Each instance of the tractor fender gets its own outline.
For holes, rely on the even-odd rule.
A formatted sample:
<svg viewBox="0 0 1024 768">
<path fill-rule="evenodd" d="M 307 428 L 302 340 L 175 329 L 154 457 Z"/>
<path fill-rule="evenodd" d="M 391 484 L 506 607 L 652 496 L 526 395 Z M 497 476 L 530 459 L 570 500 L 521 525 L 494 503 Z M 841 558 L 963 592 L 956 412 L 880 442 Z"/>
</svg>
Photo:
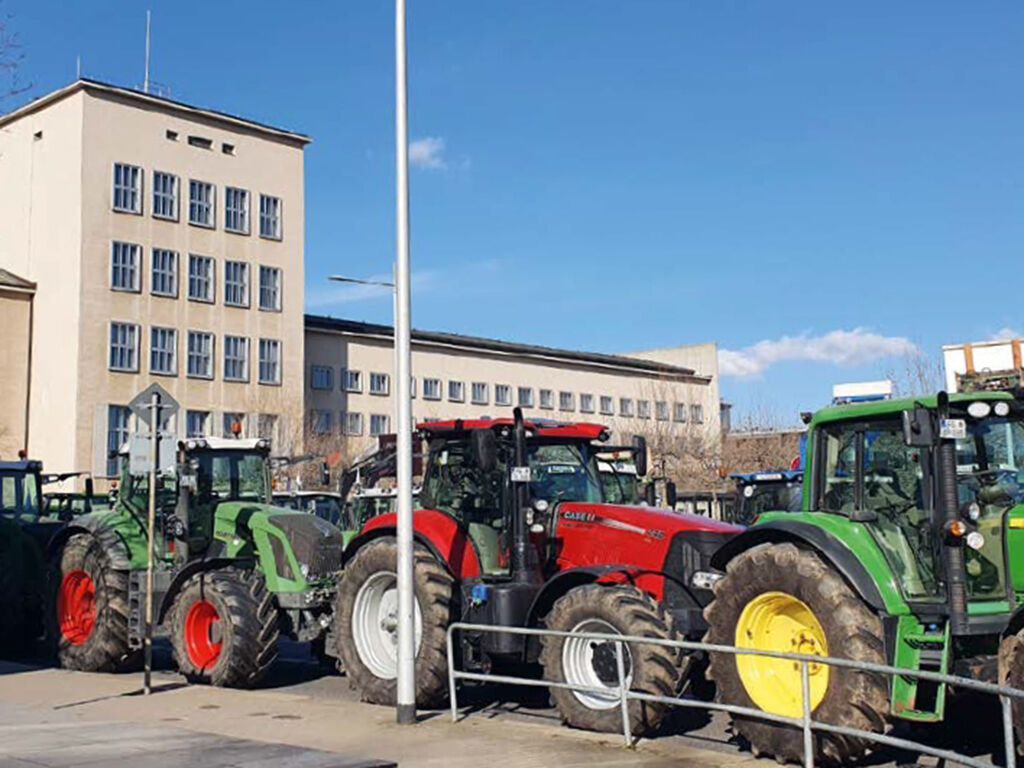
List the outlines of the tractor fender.
<svg viewBox="0 0 1024 768">
<path fill-rule="evenodd" d="M 414 512 L 414 540 L 426 547 L 445 568 L 457 579 L 471 578 L 480 575 L 480 562 L 474 543 L 457 521 L 450 516 L 435 510 L 420 509 Z M 382 537 L 395 537 L 397 532 L 397 517 L 393 512 L 372 518 L 364 527 L 361 533 L 350 541 L 344 553 L 345 564 L 367 543 Z"/>
<path fill-rule="evenodd" d="M 131 569 L 131 557 L 129 549 L 126 543 L 119 533 L 103 520 L 86 515 L 77 518 L 54 535 L 46 545 L 46 551 L 47 561 L 51 560 L 59 554 L 68 540 L 74 535 L 85 533 L 90 534 L 98 540 L 103 548 L 107 551 L 114 569 L 127 571 Z"/>
<path fill-rule="evenodd" d="M 663 574 L 623 564 L 607 564 L 575 567 L 559 572 L 544 584 L 532 602 L 528 615 L 527 626 L 536 626 L 549 611 L 557 600 L 573 588 L 596 582 L 623 583 L 633 584 L 640 575 L 654 575 L 668 577 Z"/>
<path fill-rule="evenodd" d="M 890 614 L 897 613 L 903 601 L 894 582 L 879 585 L 847 543 L 819 526 L 794 520 L 790 521 L 775 521 L 753 526 L 725 543 L 712 557 L 711 566 L 725 572 L 728 563 L 736 556 L 760 544 L 789 542 L 812 550 L 837 570 L 860 597 L 877 612 Z"/>
<path fill-rule="evenodd" d="M 195 574 L 210 571 L 224 569 L 238 564 L 239 560 L 230 558 L 210 558 L 190 562 L 175 575 L 161 601 L 156 616 L 156 624 L 162 624 L 175 599 L 185 582 Z"/>
<path fill-rule="evenodd" d="M 1019 605 L 1012 614 L 1002 635 L 1004 637 L 1015 635 L 1024 628 L 1024 605 Z"/>
</svg>

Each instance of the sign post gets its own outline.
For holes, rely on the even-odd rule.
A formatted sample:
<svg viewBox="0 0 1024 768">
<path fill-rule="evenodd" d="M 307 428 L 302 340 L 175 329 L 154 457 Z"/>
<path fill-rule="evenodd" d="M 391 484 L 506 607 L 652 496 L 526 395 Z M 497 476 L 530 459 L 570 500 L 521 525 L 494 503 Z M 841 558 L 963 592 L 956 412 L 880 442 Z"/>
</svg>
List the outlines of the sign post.
<svg viewBox="0 0 1024 768">
<path fill-rule="evenodd" d="M 156 485 L 158 470 L 158 455 L 161 433 L 169 421 L 178 411 L 178 403 L 158 384 L 153 384 L 134 398 L 129 405 L 139 420 L 149 426 L 148 463 L 147 563 L 144 638 L 144 679 L 143 690 L 145 695 L 151 695 L 153 615 L 154 547 L 155 533 Z"/>
</svg>

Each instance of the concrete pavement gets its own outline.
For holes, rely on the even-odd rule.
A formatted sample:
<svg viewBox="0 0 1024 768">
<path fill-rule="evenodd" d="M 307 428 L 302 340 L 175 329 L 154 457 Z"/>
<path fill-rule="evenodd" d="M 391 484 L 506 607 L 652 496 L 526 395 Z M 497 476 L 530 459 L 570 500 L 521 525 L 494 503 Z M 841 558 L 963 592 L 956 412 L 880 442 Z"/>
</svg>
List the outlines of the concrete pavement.
<svg viewBox="0 0 1024 768">
<path fill-rule="evenodd" d="M 73 768 L 90 763 L 113 767 L 116 741 L 101 738 L 103 733 L 116 733 L 132 768 L 150 768 L 150 763 L 136 760 L 140 755 L 157 766 L 176 765 L 210 768 L 225 766 L 306 765 L 325 768 L 336 763 L 315 763 L 331 752 L 343 767 L 374 759 L 427 768 L 453 768 L 499 764 L 504 768 L 633 766 L 651 768 L 749 765 L 756 761 L 748 754 L 707 751 L 672 739 L 647 742 L 632 750 L 623 749 L 617 736 L 587 733 L 548 724 L 471 717 L 453 725 L 443 714 L 430 713 L 414 726 L 396 726 L 393 710 L 345 700 L 327 700 L 276 689 L 245 691 L 186 686 L 175 675 L 161 674 L 153 696 L 139 695 L 140 675 L 101 675 L 25 667 L 0 661 L 0 759 L 1 767 L 22 768 L 44 766 Z M 55 754 L 47 763 L 36 758 L 52 737 Z M 81 738 L 83 759 L 76 763 L 75 738 Z M 221 762 L 192 762 L 208 753 Z M 8 746 L 6 737 L 13 735 L 22 752 Z M 263 756 L 265 763 L 238 762 Z M 176 743 L 176 759 L 165 758 Z M 202 741 L 215 735 L 228 741 Z M 304 752 L 287 753 L 287 748 L 299 748 Z"/>
</svg>

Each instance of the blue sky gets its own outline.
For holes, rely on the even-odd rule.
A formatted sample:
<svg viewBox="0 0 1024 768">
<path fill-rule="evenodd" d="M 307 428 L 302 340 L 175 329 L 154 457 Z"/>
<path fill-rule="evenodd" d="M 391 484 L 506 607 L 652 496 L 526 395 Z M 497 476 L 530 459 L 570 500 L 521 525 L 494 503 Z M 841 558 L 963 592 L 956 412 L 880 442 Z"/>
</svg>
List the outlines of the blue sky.
<svg viewBox="0 0 1024 768">
<path fill-rule="evenodd" d="M 992 2 L 734 2 L 409 0 L 410 129 L 416 163 L 411 180 L 415 326 L 606 352 L 715 340 L 724 348 L 722 391 L 744 413 L 768 411 L 785 422 L 827 400 L 832 382 L 878 377 L 916 347 L 936 357 L 940 345 L 1024 329 L 1018 304 L 1024 236 L 1024 5 Z M 392 306 L 386 296 L 328 286 L 327 274 L 388 275 L 393 257 L 393 17 L 387 0 L 284 4 L 251 0 L 244 2 L 154 2 L 152 77 L 180 99 L 306 132 L 314 138 L 306 159 L 306 266 L 308 311 L 387 323 Z M 59 2 L 2 0 L 25 49 L 22 77 L 33 86 L 8 106 L 71 81 L 79 53 L 85 75 L 129 86 L 142 82 L 145 2 Z"/>
</svg>

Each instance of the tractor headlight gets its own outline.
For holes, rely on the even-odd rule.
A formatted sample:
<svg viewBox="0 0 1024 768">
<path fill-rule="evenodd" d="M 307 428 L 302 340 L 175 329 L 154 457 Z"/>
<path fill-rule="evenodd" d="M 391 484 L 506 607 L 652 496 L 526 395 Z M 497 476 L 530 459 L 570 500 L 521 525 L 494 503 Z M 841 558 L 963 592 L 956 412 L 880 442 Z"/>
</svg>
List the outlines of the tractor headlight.
<svg viewBox="0 0 1024 768">
<path fill-rule="evenodd" d="M 300 566 L 300 572 L 303 578 L 303 579 L 307 579 L 309 575 L 310 569 L 308 564 L 302 563 Z"/>
<path fill-rule="evenodd" d="M 972 522 L 975 522 L 979 520 L 981 515 L 981 507 L 975 502 L 969 502 L 963 509 L 963 515 Z"/>
<path fill-rule="evenodd" d="M 970 549 L 979 550 L 985 545 L 985 538 L 979 531 L 974 531 L 966 536 L 965 542 Z"/>
<path fill-rule="evenodd" d="M 993 405 L 993 410 L 996 416 L 1003 417 L 1007 416 L 1010 411 L 1010 407 L 1009 403 L 1005 402 L 998 402 Z"/>
</svg>

